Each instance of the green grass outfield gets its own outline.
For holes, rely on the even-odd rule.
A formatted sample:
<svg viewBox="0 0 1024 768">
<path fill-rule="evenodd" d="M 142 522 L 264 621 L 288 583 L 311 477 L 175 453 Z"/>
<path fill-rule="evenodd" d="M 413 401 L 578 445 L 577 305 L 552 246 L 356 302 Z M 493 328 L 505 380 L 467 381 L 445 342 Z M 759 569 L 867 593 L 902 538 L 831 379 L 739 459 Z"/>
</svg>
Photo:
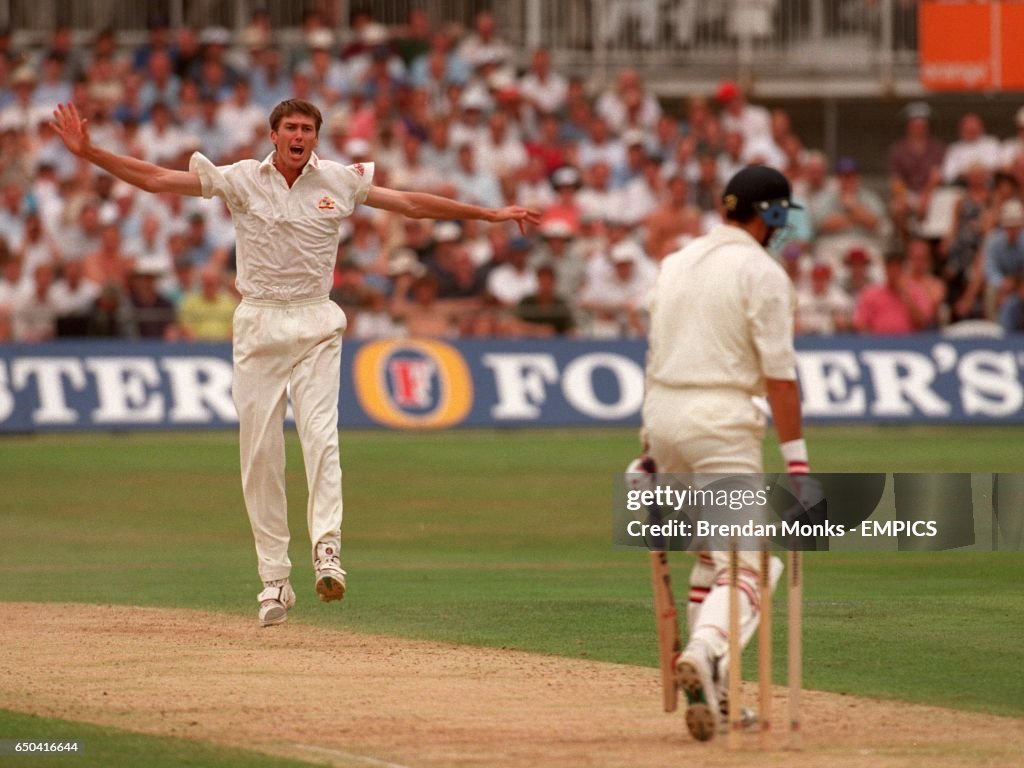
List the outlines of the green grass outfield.
<svg viewBox="0 0 1024 768">
<path fill-rule="evenodd" d="M 531 430 L 433 433 L 342 432 L 345 484 L 344 560 L 351 588 L 342 608 L 306 599 L 292 619 L 327 626 L 653 666 L 656 660 L 647 558 L 640 553 L 610 548 L 610 480 L 636 452 L 636 430 Z M 232 433 L 23 436 L 0 441 L 0 601 L 72 601 L 194 608 L 255 616 L 255 561 L 239 488 L 236 436 Z M 1020 665 L 1020 629 L 1024 624 L 1024 553 L 819 553 L 806 556 L 804 678 L 806 687 L 1020 716 L 1024 715 L 1024 673 Z M 1024 429 L 1013 428 L 819 428 L 808 433 L 813 468 L 820 471 L 1023 471 Z M 298 442 L 292 435 L 288 444 L 293 582 L 311 582 L 305 526 L 305 484 Z M 238 765 L 238 753 L 209 751 L 173 764 Z M 0 739 L 24 735 L 25 716 L 0 712 Z M 776 682 L 782 683 L 784 643 L 776 642 Z M 689 558 L 677 557 L 676 581 L 685 584 Z M 108 731 L 112 744 L 148 738 Z M 769 471 L 781 468 L 773 447 L 768 446 Z M 784 610 L 775 613 L 779 640 L 784 636 Z M 59 567 L 60 579 L 39 578 Z"/>
</svg>

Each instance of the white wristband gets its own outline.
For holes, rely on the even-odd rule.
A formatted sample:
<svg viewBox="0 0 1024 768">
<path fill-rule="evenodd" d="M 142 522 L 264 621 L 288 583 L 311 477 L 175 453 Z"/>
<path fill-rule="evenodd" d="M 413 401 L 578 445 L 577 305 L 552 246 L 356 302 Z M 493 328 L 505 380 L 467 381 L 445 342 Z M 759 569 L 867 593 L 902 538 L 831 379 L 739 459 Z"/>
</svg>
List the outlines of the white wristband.
<svg viewBox="0 0 1024 768">
<path fill-rule="evenodd" d="M 808 464 L 808 454 L 805 440 L 803 438 L 785 442 L 780 444 L 780 451 L 785 461 L 789 464 L 800 463 L 806 465 Z"/>
</svg>

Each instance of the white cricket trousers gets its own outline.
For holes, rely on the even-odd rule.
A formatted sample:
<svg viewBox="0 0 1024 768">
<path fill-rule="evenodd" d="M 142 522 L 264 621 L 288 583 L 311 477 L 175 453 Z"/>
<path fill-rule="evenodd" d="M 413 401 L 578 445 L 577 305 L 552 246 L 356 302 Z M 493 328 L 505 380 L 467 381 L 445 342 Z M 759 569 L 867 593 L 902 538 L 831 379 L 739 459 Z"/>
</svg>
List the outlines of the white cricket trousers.
<svg viewBox="0 0 1024 768">
<path fill-rule="evenodd" d="M 646 393 L 643 408 L 643 422 L 650 454 L 660 474 L 759 475 L 763 472 L 762 447 L 766 418 L 752 401 L 749 394 L 737 389 L 668 388 L 652 384 Z M 726 658 L 728 642 L 728 551 L 700 551 L 690 577 L 689 612 L 690 637 L 705 641 L 717 657 Z M 739 551 L 739 586 L 741 597 L 741 632 L 745 642 L 751 636 L 759 618 L 758 583 L 761 557 L 757 551 Z M 780 560 L 773 568 L 773 586 L 782 571 Z"/>
<path fill-rule="evenodd" d="M 239 419 L 240 458 L 243 494 L 255 542 L 260 577 L 264 581 L 288 578 L 291 570 L 285 479 L 284 421 L 289 393 L 304 460 L 308 489 L 307 524 L 314 558 L 318 542 L 340 545 L 342 514 L 342 480 L 338 442 L 341 337 L 348 321 L 340 307 L 326 297 L 312 299 L 283 302 L 243 298 L 233 317 L 233 396 Z"/>
</svg>

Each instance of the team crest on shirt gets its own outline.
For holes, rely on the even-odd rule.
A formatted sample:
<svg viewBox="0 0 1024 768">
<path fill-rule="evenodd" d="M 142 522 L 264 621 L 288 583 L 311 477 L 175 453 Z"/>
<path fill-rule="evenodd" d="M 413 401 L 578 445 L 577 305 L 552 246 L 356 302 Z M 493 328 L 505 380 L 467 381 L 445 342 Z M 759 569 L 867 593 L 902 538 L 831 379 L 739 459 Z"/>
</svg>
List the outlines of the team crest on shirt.
<svg viewBox="0 0 1024 768">
<path fill-rule="evenodd" d="M 323 196 L 320 200 L 317 207 L 321 210 L 335 210 L 335 201 L 327 196 Z"/>
</svg>

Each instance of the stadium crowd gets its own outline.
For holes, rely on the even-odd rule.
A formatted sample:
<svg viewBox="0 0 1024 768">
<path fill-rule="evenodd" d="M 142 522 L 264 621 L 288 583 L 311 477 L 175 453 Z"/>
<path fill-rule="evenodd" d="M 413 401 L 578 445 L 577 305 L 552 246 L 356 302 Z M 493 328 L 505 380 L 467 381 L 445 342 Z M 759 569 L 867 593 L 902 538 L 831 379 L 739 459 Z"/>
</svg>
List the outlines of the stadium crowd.
<svg viewBox="0 0 1024 768">
<path fill-rule="evenodd" d="M 0 32 L 0 342 L 73 337 L 228 339 L 235 303 L 233 229 L 221 201 L 147 195 L 70 156 L 48 125 L 57 102 L 72 101 L 87 118 L 95 144 L 183 170 L 196 149 L 220 164 L 269 154 L 267 117 L 275 104 L 290 96 L 309 99 L 324 111 L 319 155 L 343 162 L 374 161 L 376 185 L 440 193 L 490 208 L 513 203 L 543 210 L 542 224 L 526 238 L 506 227 L 411 220 L 362 207 L 345 224 L 331 295 L 349 314 L 349 336 L 516 336 L 571 334 L 597 339 L 644 334 L 645 303 L 661 259 L 718 223 L 721 191 L 727 178 L 747 163 L 767 163 L 786 172 L 803 207 L 772 248 L 798 288 L 798 333 L 911 333 L 965 320 L 985 320 L 1007 332 L 1023 332 L 1024 262 L 1024 107 L 1016 115 L 1016 134 L 1004 141 L 988 134 L 978 115 L 964 114 L 949 145 L 931 133 L 930 106 L 918 101 L 904 108 L 905 132 L 889 149 L 889 184 L 880 194 L 863 182 L 856 157 L 830 158 L 800 141 L 786 112 L 750 104 L 738 84 L 722 81 L 713 98 L 691 97 L 676 115 L 665 110 L 635 70 L 622 70 L 606 89 L 589 94 L 585 81 L 558 73 L 547 50 L 535 50 L 520 71 L 491 14 L 480 13 L 471 30 L 455 30 L 414 9 L 404 28 L 385 28 L 366 11 L 353 14 L 351 33 L 343 42 L 312 13 L 305 20 L 301 45 L 281 46 L 266 16 L 257 16 L 238 37 L 221 28 L 176 29 L 154 22 L 145 43 L 133 51 L 106 30 L 82 48 L 60 27 L 39 50 L 15 50 L 9 33 Z"/>
</svg>

